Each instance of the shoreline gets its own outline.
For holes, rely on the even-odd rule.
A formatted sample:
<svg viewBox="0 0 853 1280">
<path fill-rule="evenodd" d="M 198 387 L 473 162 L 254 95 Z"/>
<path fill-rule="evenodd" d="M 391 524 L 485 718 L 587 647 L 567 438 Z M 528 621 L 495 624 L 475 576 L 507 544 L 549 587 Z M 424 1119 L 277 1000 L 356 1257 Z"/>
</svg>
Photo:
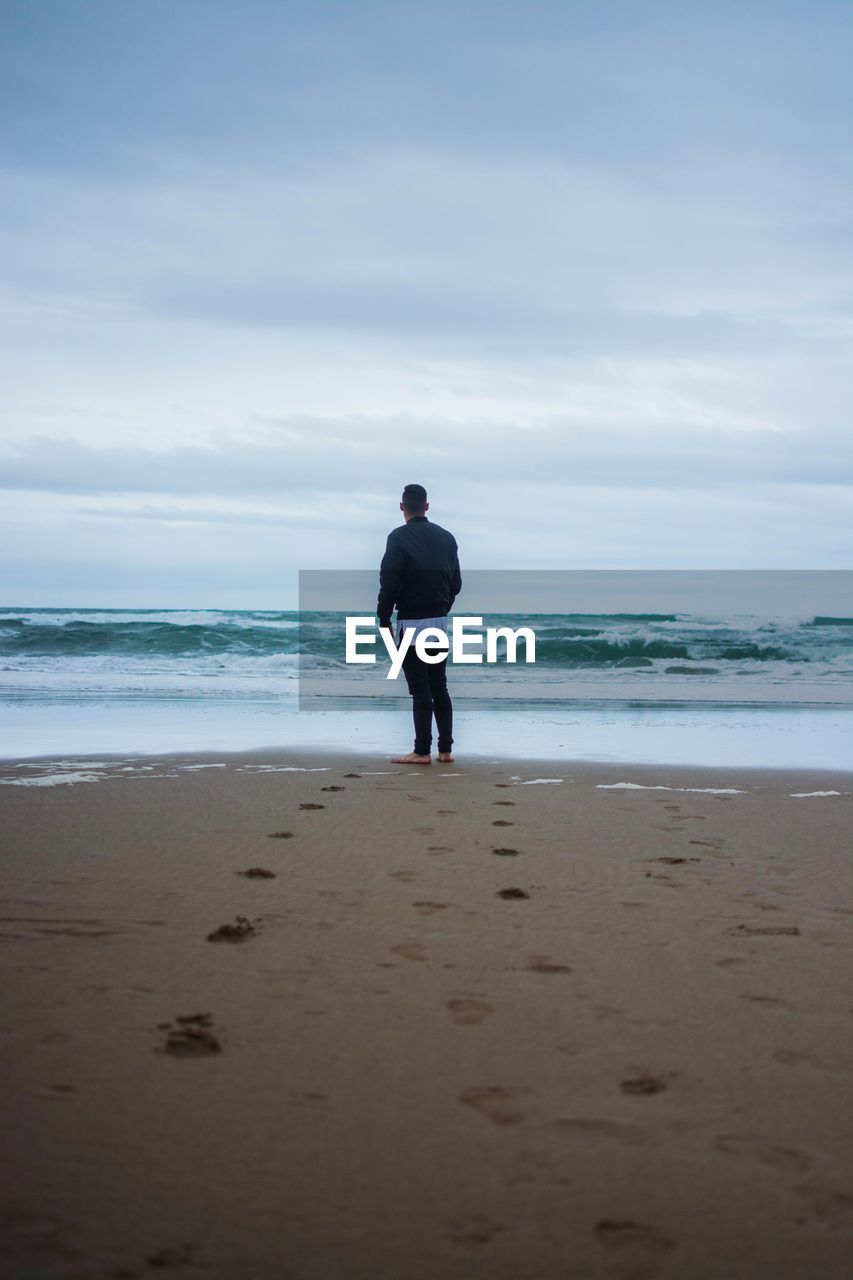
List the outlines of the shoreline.
<svg viewBox="0 0 853 1280">
<path fill-rule="evenodd" d="M 369 751 L 343 752 L 336 748 L 320 750 L 312 746 L 311 750 L 258 747 L 227 751 L 213 750 L 126 752 L 47 753 L 30 756 L 0 756 L 0 783 L 22 770 L 93 762 L 110 771 L 120 766 L 136 769 L 150 766 L 166 768 L 239 767 L 266 765 L 270 770 L 305 772 L 321 768 L 328 770 L 382 765 L 396 773 L 454 776 L 454 771 L 473 772 L 500 769 L 531 772 L 544 769 L 589 782 L 594 775 L 631 772 L 652 779 L 664 774 L 679 780 L 719 778 L 733 785 L 738 781 L 754 787 L 784 780 L 809 784 L 822 781 L 837 787 L 842 793 L 853 792 L 853 764 L 850 769 L 792 766 L 722 765 L 663 762 L 555 758 L 551 756 L 531 757 L 469 756 L 457 755 L 452 765 L 440 765 L 434 758 L 432 766 L 393 765 L 389 756 Z"/>
</svg>

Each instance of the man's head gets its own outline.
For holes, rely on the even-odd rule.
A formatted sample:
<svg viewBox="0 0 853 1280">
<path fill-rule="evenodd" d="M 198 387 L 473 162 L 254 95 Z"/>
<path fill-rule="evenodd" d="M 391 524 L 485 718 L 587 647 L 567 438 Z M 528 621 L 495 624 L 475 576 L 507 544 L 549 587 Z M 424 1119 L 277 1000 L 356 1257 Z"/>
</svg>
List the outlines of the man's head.
<svg viewBox="0 0 853 1280">
<path fill-rule="evenodd" d="M 429 504 L 427 500 L 427 493 L 424 487 L 418 484 L 407 484 L 403 491 L 400 507 L 407 521 L 415 516 L 423 516 L 429 508 Z"/>
</svg>

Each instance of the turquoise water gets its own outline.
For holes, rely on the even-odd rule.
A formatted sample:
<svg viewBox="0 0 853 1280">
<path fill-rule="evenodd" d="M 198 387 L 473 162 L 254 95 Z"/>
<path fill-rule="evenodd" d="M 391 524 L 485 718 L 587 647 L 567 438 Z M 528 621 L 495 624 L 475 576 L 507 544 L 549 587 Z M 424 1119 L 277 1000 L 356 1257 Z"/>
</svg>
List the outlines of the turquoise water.
<svg viewBox="0 0 853 1280">
<path fill-rule="evenodd" d="M 240 675 L 268 671 L 285 676 L 299 652 L 321 666 L 344 662 L 343 614 L 229 610 L 167 610 L 25 609 L 0 608 L 0 673 L 26 672 L 131 670 L 140 663 L 162 670 Z M 747 664 L 770 664 L 788 678 L 808 664 L 810 676 L 853 675 L 853 619 L 841 617 L 773 618 L 757 617 L 705 618 L 687 614 L 568 614 L 494 614 L 484 616 L 485 625 L 535 628 L 537 639 L 537 666 L 558 670 L 606 670 L 646 661 L 662 672 L 672 663 L 714 665 L 723 678 Z"/>
</svg>

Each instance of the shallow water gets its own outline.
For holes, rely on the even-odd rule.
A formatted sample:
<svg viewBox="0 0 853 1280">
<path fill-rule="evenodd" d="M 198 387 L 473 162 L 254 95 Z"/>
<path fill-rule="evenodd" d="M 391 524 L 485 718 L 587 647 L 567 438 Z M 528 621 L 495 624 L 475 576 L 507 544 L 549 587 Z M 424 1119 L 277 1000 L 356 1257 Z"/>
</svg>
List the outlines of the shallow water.
<svg viewBox="0 0 853 1280">
<path fill-rule="evenodd" d="M 589 702 L 482 703 L 465 700 L 456 705 L 455 737 L 458 756 L 540 759 L 853 770 L 853 710 L 844 706 L 680 704 Z M 49 754 L 82 756 L 109 752 L 149 754 L 183 751 L 238 751 L 265 748 L 341 751 L 388 755 L 411 748 L 411 722 L 406 698 L 387 704 L 331 699 L 317 711 L 299 711 L 295 697 L 213 698 L 20 693 L 5 698 L 0 719 L 0 757 L 17 759 Z"/>
</svg>

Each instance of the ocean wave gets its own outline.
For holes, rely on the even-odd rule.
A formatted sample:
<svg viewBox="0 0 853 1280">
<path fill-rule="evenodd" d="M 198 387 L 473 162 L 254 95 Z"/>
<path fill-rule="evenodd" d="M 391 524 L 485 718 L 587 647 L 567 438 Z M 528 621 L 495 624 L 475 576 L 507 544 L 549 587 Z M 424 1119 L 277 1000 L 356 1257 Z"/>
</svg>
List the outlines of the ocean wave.
<svg viewBox="0 0 853 1280">
<path fill-rule="evenodd" d="M 218 626 L 238 628 L 255 627 L 272 630 L 293 629 L 298 626 L 298 614 L 292 611 L 163 610 L 105 610 L 101 609 L 37 610 L 0 610 L 0 628 L 7 626 L 17 630 L 32 624 L 50 627 L 66 627 L 79 622 L 112 627 L 118 624 L 143 624 L 158 623 L 171 626 Z"/>
<path fill-rule="evenodd" d="M 753 644 L 734 646 L 723 649 L 719 656 L 722 661 L 809 661 L 805 657 L 797 655 L 778 647 L 769 646 L 763 647 Z"/>
<path fill-rule="evenodd" d="M 6 609 L 0 612 L 0 673 L 74 678 L 125 672 L 135 680 L 147 675 L 250 679 L 259 675 L 290 678 L 298 660 L 311 670 L 344 669 L 344 614 L 246 610 Z M 630 678 L 632 667 L 647 674 L 701 676 L 708 679 L 745 678 L 762 668 L 766 679 L 796 681 L 806 669 L 810 679 L 835 682 L 853 675 L 853 620 L 841 617 L 777 618 L 736 617 L 704 618 L 693 615 L 643 613 L 598 615 L 572 613 L 563 615 L 485 615 L 484 626 L 531 626 L 537 634 L 536 665 L 544 681 L 559 671 L 615 672 Z M 380 665 L 387 662 L 382 644 L 375 647 Z M 671 663 L 683 664 L 682 671 L 665 670 Z"/>
<path fill-rule="evenodd" d="M 179 657 L 194 653 L 268 653 L 273 649 L 296 652 L 298 628 L 294 623 L 286 629 L 272 629 L 253 622 L 209 622 L 115 621 L 75 620 L 58 624 L 35 621 L 21 622 L 19 626 L 7 618 L 0 633 L 0 655 L 26 654 L 39 655 L 123 654 Z"/>
<path fill-rule="evenodd" d="M 569 666 L 598 666 L 615 664 L 628 658 L 678 658 L 687 659 L 691 656 L 687 645 L 669 640 L 646 639 L 642 637 L 612 640 L 570 636 L 552 638 L 545 636 L 537 638 L 536 652 L 537 662 Z"/>
</svg>

